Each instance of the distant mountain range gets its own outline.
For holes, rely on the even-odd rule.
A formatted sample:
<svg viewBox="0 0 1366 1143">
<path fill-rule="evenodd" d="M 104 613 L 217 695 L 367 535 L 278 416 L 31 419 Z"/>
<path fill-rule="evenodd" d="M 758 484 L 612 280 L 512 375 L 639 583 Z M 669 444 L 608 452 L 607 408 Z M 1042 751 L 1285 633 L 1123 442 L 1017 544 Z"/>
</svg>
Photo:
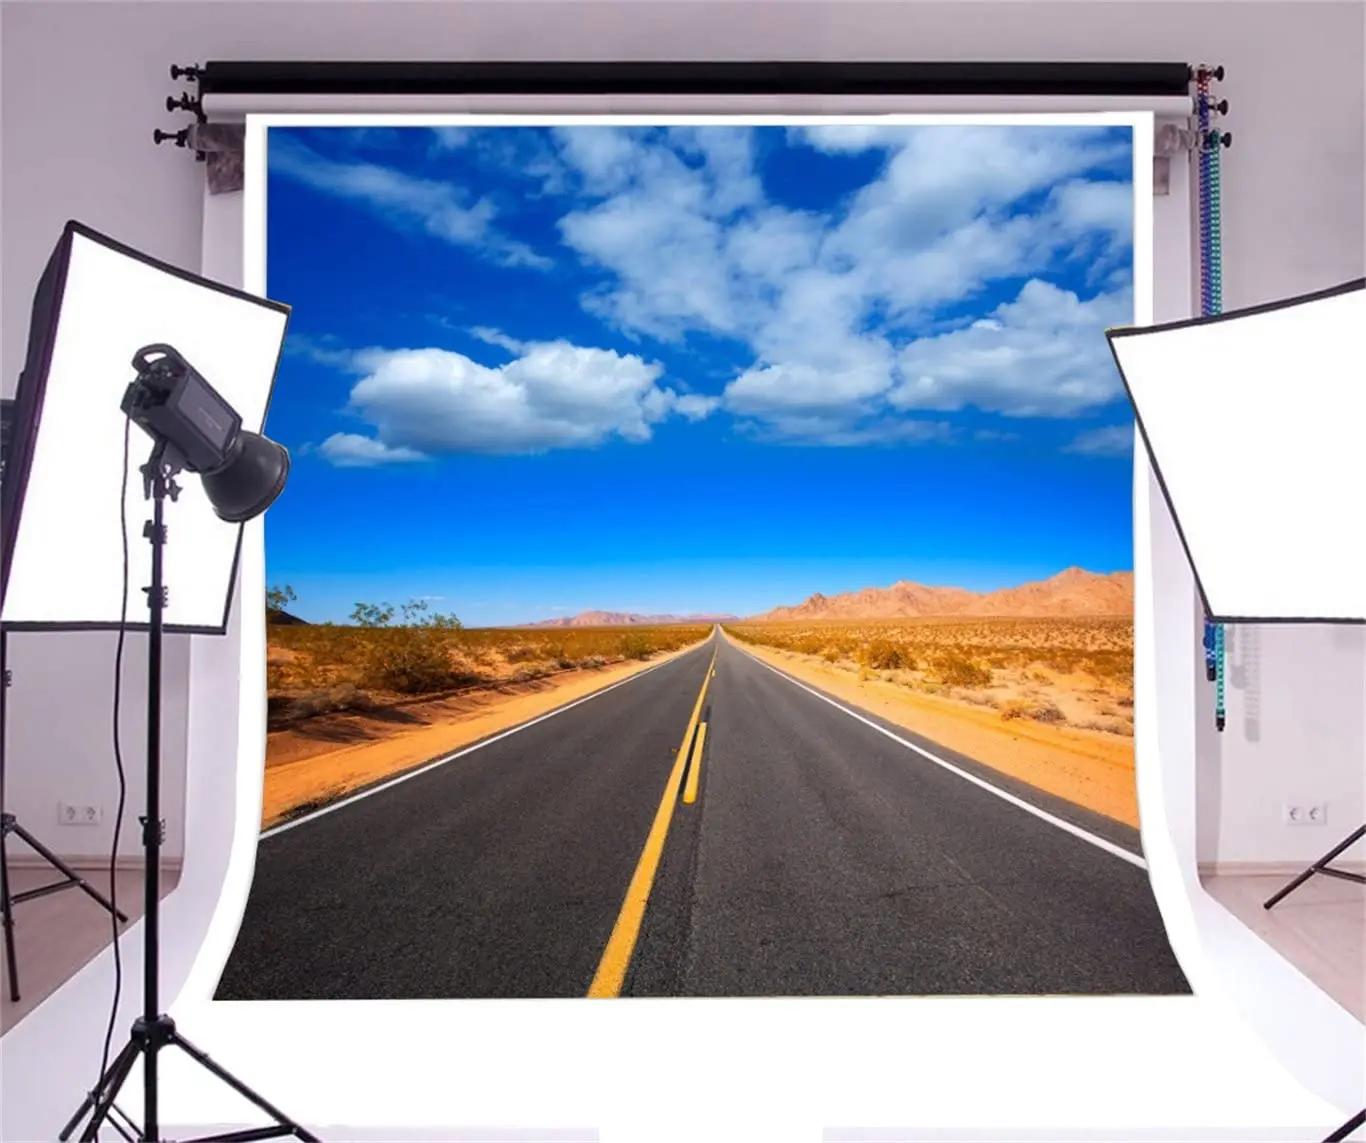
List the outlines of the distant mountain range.
<svg viewBox="0 0 1366 1143">
<path fill-rule="evenodd" d="M 780 607 L 747 618 L 756 622 L 771 621 L 961 617 L 1039 618 L 1132 616 L 1134 604 L 1133 572 L 1100 574 L 1073 566 L 1050 578 L 992 592 L 975 592 L 955 587 L 929 586 L 902 580 L 888 587 L 872 587 L 832 596 L 815 593 L 801 604 Z M 646 614 L 592 610 L 573 615 L 520 625 L 529 628 L 552 628 L 668 625 L 739 622 L 741 617 L 727 614 Z"/>
<path fill-rule="evenodd" d="M 800 605 L 780 607 L 751 618 L 756 621 L 945 617 L 1096 617 L 1132 615 L 1134 604 L 1133 572 L 1099 574 L 1072 567 L 1048 579 L 983 594 L 960 588 L 929 586 L 903 581 L 884 588 L 868 588 L 828 597 L 817 592 Z"/>
<path fill-rule="evenodd" d="M 655 626 L 728 622 L 736 621 L 739 617 L 731 615 L 644 615 L 640 614 L 602 611 L 584 611 L 573 616 L 550 619 L 521 625 L 525 627 L 547 628 L 625 626 Z"/>
</svg>

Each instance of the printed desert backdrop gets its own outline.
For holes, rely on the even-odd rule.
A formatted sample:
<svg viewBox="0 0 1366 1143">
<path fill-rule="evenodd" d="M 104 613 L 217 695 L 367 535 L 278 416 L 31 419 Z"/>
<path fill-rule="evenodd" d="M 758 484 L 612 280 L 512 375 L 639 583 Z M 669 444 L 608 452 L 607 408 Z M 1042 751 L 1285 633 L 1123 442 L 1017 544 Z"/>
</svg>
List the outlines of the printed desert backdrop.
<svg viewBox="0 0 1366 1143">
<path fill-rule="evenodd" d="M 271 128 L 268 141 L 268 291 L 294 308 L 267 429 L 295 458 L 289 487 L 267 516 L 268 732 L 259 846 L 247 912 L 217 994 L 224 999 L 1182 993 L 1188 990 L 1148 883 L 1139 830 L 1133 743 L 1132 424 L 1104 331 L 1132 320 L 1133 143 L 1127 127 L 792 122 L 725 123 Z"/>
</svg>

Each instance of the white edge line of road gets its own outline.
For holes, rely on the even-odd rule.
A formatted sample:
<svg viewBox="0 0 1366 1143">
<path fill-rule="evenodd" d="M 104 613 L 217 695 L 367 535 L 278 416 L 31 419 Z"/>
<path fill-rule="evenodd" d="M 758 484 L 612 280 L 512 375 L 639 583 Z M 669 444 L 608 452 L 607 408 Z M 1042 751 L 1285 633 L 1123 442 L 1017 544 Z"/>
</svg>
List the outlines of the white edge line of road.
<svg viewBox="0 0 1366 1143">
<path fill-rule="evenodd" d="M 438 767 L 486 747 L 601 696 L 667 666 L 693 652 L 688 652 L 683 655 L 655 665 L 601 689 L 492 736 L 422 764 L 391 779 L 334 802 L 317 810 L 271 827 L 258 835 L 258 842 L 319 818 L 389 789 Z"/>
<path fill-rule="evenodd" d="M 1049 813 L 1016 796 L 1005 791 L 922 748 L 758 658 L 742 648 L 736 647 L 742 654 L 775 674 L 931 762 L 1026 812 L 1092 845 L 1141 869 L 1147 870 L 1145 859 L 1120 846 L 1112 843 Z"/>
</svg>

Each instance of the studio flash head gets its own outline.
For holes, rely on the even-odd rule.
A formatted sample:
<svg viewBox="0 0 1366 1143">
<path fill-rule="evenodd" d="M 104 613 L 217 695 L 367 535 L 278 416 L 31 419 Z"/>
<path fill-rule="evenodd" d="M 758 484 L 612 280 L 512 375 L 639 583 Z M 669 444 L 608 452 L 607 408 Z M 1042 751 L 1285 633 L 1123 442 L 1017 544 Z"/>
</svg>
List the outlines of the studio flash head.
<svg viewBox="0 0 1366 1143">
<path fill-rule="evenodd" d="M 121 411 L 156 441 L 162 461 L 199 475 L 207 497 L 217 517 L 231 523 L 242 523 L 266 511 L 283 490 L 289 473 L 289 451 L 263 435 L 242 429 L 242 417 L 174 347 L 164 344 L 144 346 L 132 357 L 137 376 L 124 393 Z"/>
</svg>

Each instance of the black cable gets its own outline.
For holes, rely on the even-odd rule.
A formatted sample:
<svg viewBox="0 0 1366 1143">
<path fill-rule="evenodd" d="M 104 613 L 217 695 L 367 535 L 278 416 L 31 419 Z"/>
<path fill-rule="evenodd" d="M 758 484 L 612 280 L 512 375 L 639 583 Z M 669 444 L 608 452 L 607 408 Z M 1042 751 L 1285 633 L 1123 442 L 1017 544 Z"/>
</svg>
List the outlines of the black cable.
<svg viewBox="0 0 1366 1143">
<path fill-rule="evenodd" d="M 116 890 L 117 864 L 122 823 L 125 810 L 127 786 L 120 741 L 121 719 L 122 666 L 127 629 L 128 597 L 130 582 L 130 564 L 127 511 L 131 418 L 126 416 L 124 434 L 120 510 L 122 553 L 122 601 L 115 656 L 113 694 L 113 744 L 119 791 L 109 869 L 111 915 L 113 942 L 115 985 L 109 1020 L 104 1042 L 98 1083 L 95 1091 L 96 1105 L 102 1093 L 103 1080 L 108 1068 L 112 1041 L 117 1020 L 122 988 L 122 970 Z"/>
</svg>

